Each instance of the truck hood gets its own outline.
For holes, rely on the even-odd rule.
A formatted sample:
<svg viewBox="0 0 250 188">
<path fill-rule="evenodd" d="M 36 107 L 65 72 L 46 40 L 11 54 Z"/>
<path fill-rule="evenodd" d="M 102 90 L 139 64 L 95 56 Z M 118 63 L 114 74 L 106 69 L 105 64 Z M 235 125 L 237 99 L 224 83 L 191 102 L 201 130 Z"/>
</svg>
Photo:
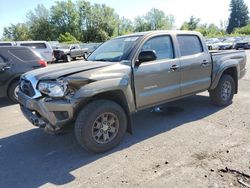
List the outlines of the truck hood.
<svg viewBox="0 0 250 188">
<path fill-rule="evenodd" d="M 62 77 L 77 73 L 90 70 L 96 69 L 109 66 L 115 64 L 114 62 L 104 62 L 84 61 L 79 61 L 81 62 L 76 62 L 64 64 L 54 65 L 49 65 L 48 67 L 34 70 L 26 73 L 22 76 L 24 77 L 29 76 L 35 77 L 38 80 L 53 80 Z"/>
</svg>

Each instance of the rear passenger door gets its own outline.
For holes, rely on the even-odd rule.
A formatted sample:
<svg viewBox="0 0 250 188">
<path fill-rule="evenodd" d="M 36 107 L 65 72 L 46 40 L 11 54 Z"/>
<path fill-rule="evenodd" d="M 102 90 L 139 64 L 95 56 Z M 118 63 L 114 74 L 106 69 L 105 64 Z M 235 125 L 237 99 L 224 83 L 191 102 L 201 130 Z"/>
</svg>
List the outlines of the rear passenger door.
<svg viewBox="0 0 250 188">
<path fill-rule="evenodd" d="M 208 89 L 211 83 L 212 64 L 210 55 L 207 50 L 205 50 L 202 44 L 200 37 L 196 35 L 177 35 L 177 39 L 179 46 L 180 53 L 181 73 L 181 95 L 191 94 L 192 93 Z"/>
<path fill-rule="evenodd" d="M 8 59 L 4 58 L 0 53 L 0 88 L 4 87 L 5 85 L 6 87 L 6 84 L 12 76 L 13 72 L 12 74 L 12 69 L 10 63 L 6 60 Z"/>
<path fill-rule="evenodd" d="M 135 88 L 136 102 L 138 109 L 143 108 L 151 106 L 155 104 L 161 103 L 167 100 L 180 96 L 180 64 L 178 59 L 175 55 L 175 51 L 173 45 L 173 41 L 170 35 L 163 35 L 150 38 L 144 43 L 140 51 L 150 51 L 155 50 L 157 58 L 155 61 L 151 61 L 142 63 L 137 67 L 134 67 L 134 80 Z"/>
</svg>

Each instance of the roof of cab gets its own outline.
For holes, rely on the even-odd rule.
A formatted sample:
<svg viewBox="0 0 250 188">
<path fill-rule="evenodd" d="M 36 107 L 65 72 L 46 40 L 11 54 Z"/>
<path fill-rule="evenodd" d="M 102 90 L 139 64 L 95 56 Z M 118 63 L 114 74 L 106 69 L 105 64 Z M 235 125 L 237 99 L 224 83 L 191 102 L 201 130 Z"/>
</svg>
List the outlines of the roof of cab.
<svg viewBox="0 0 250 188">
<path fill-rule="evenodd" d="M 141 36 L 147 36 L 155 34 L 177 34 L 175 35 L 182 34 L 186 34 L 201 35 L 199 32 L 194 31 L 190 31 L 176 30 L 156 30 L 154 31 L 138 32 L 136 33 L 125 35 L 117 37 L 118 38 L 128 37 Z"/>
</svg>

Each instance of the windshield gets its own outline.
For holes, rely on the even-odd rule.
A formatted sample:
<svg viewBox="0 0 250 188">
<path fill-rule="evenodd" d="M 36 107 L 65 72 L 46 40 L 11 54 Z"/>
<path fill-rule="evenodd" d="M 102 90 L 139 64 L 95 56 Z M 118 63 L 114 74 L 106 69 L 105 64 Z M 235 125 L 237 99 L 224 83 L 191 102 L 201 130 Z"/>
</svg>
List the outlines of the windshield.
<svg viewBox="0 0 250 188">
<path fill-rule="evenodd" d="M 107 41 L 98 48 L 89 56 L 87 60 L 90 61 L 105 61 L 118 62 L 123 60 L 127 60 L 128 57 L 130 53 L 134 47 L 136 42 L 140 37 L 141 36 L 135 36 L 131 37 L 127 37 L 119 38 Z"/>
</svg>

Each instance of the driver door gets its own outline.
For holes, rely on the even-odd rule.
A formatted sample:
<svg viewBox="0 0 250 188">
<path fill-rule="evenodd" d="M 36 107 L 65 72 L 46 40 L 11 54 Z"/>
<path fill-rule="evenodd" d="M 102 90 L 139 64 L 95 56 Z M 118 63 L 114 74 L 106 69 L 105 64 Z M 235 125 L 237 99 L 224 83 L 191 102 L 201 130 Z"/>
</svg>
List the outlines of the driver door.
<svg viewBox="0 0 250 188">
<path fill-rule="evenodd" d="M 140 51 L 148 51 L 154 50 L 156 53 L 157 59 L 154 61 L 145 62 L 134 68 L 134 78 L 136 101 L 137 107 L 138 109 L 147 107 L 162 103 L 170 99 L 175 98 L 180 96 L 180 85 L 181 79 L 180 64 L 179 59 L 175 57 L 172 39 L 170 35 L 164 35 L 151 38 L 145 42 Z"/>
</svg>

